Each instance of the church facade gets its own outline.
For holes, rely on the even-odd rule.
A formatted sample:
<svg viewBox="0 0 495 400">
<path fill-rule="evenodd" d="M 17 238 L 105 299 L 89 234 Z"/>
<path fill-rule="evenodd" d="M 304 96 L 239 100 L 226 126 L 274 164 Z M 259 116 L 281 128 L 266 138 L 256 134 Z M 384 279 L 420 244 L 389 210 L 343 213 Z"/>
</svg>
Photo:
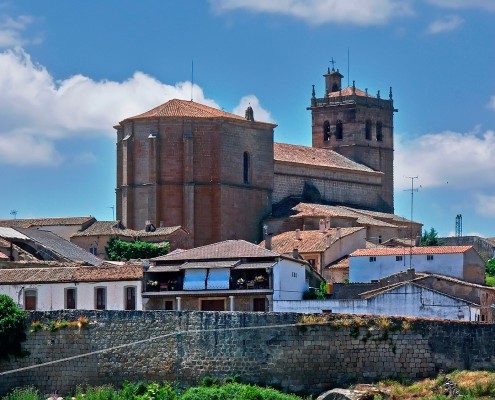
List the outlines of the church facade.
<svg viewBox="0 0 495 400">
<path fill-rule="evenodd" d="M 142 114 L 125 119 L 115 126 L 117 133 L 117 184 L 116 193 L 117 217 L 127 228 L 140 230 L 147 226 L 180 226 L 189 233 L 191 248 L 230 239 L 243 239 L 253 242 L 261 241 L 261 222 L 272 213 L 272 206 L 290 197 L 331 204 L 345 205 L 393 213 L 393 99 L 385 100 L 371 96 L 354 87 L 341 89 L 341 74 L 337 71 L 330 71 L 325 75 L 326 89 L 324 98 L 316 99 L 313 88 L 311 106 L 313 147 L 274 143 L 273 136 L 276 124 L 255 121 L 252 108 L 247 108 L 245 118 L 190 101 L 172 100 Z"/>
</svg>

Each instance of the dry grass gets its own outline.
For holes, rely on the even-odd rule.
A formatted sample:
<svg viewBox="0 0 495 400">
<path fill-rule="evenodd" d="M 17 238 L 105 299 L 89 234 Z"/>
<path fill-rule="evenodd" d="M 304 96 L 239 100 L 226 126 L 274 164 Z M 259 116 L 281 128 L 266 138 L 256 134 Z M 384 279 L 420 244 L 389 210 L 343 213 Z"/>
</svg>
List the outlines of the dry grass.
<svg viewBox="0 0 495 400">
<path fill-rule="evenodd" d="M 385 330 L 389 330 L 392 326 L 392 320 L 386 317 L 381 317 L 376 320 L 376 324 L 380 329 Z"/>
<path fill-rule="evenodd" d="M 318 324 L 327 323 L 329 320 L 329 316 L 324 314 L 304 314 L 299 317 L 297 321 L 298 324 Z"/>
<path fill-rule="evenodd" d="M 456 371 L 448 375 L 456 384 L 461 392 L 464 394 L 470 394 L 477 397 L 491 397 L 495 396 L 495 372 L 483 371 Z"/>
</svg>

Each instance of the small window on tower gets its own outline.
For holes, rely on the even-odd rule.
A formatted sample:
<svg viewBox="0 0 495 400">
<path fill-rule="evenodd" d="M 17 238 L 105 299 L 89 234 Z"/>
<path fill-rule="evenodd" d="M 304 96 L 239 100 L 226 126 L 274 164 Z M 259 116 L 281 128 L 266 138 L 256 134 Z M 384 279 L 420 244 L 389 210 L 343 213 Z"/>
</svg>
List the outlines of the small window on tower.
<svg viewBox="0 0 495 400">
<path fill-rule="evenodd" d="M 330 125 L 329 121 L 325 121 L 324 124 L 323 128 L 324 136 L 324 141 L 329 141 L 330 139 Z"/>
<path fill-rule="evenodd" d="M 248 152 L 244 152 L 243 157 L 243 180 L 244 184 L 249 184 L 250 180 L 250 156 Z"/>
<path fill-rule="evenodd" d="M 342 140 L 343 138 L 343 125 L 342 121 L 338 120 L 336 124 L 336 139 L 338 140 Z"/>
<path fill-rule="evenodd" d="M 371 120 L 367 119 L 365 123 L 365 139 L 368 140 L 372 140 L 372 124 Z"/>
<path fill-rule="evenodd" d="M 382 141 L 383 139 L 382 126 L 382 122 L 380 121 L 379 120 L 376 124 L 376 137 L 377 141 Z"/>
</svg>

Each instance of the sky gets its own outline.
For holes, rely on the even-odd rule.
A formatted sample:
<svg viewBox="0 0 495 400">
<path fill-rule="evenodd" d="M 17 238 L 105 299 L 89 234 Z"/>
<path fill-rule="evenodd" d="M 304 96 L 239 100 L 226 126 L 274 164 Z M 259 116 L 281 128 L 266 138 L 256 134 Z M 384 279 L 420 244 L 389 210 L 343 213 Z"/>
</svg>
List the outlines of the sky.
<svg viewBox="0 0 495 400">
<path fill-rule="evenodd" d="M 495 237 L 495 0 L 147 0 L 65 1 L 0 0 L 0 218 L 20 218 L 94 215 L 98 220 L 114 219 L 116 173 L 115 132 L 113 126 L 125 118 L 142 113 L 173 98 L 190 99 L 242 115 L 250 103 L 256 120 L 276 123 L 275 141 L 311 146 L 310 94 L 314 83 L 318 98 L 324 95 L 324 74 L 333 59 L 343 76 L 343 83 L 387 95 L 391 85 L 397 112 L 394 119 L 395 213 L 410 219 L 412 198 L 413 219 L 424 224 L 425 229 L 435 228 L 442 237 L 454 235 L 456 215 L 463 214 L 463 234 Z"/>
</svg>

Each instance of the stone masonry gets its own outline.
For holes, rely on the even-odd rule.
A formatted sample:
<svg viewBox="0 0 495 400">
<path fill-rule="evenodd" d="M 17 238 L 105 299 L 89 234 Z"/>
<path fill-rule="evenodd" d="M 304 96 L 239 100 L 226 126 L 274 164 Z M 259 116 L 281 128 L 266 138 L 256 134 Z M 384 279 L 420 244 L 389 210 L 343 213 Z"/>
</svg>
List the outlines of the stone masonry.
<svg viewBox="0 0 495 400">
<path fill-rule="evenodd" d="M 493 368 L 495 360 L 495 325 L 433 321 L 396 319 L 376 320 L 337 315 L 313 316 L 316 323 L 302 326 L 295 324 L 301 319 L 301 314 L 259 313 L 145 311 L 56 311 L 43 313 L 32 312 L 29 319 L 45 321 L 58 319 L 75 320 L 81 315 L 90 319 L 89 325 L 80 329 L 66 329 L 54 332 L 43 331 L 29 333 L 25 347 L 31 354 L 26 358 L 0 363 L 0 395 L 15 387 L 33 385 L 46 394 L 58 391 L 65 394 L 73 391 L 77 385 L 120 384 L 124 381 L 175 381 L 184 386 L 192 385 L 205 375 L 221 377 L 239 373 L 244 381 L 280 386 L 291 391 L 306 390 L 316 394 L 333 386 L 360 381 L 371 381 L 386 377 L 420 378 L 434 375 L 440 370 Z M 47 365 L 43 363 L 77 356 L 84 356 Z M 5 372 L 29 366 L 36 368 L 5 374 Z"/>
</svg>

